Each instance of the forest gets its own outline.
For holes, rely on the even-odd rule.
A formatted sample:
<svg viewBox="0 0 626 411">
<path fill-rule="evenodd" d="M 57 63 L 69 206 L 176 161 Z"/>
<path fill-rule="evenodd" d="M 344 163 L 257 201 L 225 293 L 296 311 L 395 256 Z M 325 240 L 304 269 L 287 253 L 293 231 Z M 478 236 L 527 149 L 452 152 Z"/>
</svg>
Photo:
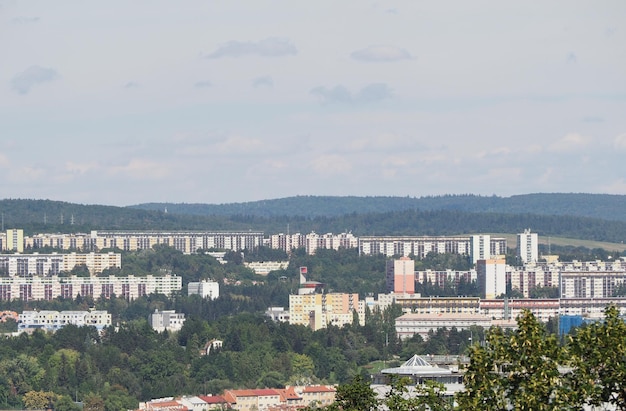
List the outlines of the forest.
<svg viewBox="0 0 626 411">
<path fill-rule="evenodd" d="M 68 326 L 50 335 L 37 330 L 33 335 L 5 336 L 0 347 L 0 402 L 7 408 L 21 409 L 31 400 L 52 401 L 58 410 L 75 410 L 74 400 L 99 405 L 93 409 L 110 411 L 135 407 L 138 402 L 153 398 L 186 394 L 220 393 L 227 388 L 280 387 L 288 384 L 307 383 L 350 384 L 356 377 L 366 380 L 382 365 L 395 366 L 415 354 L 461 354 L 469 352 L 471 341 L 484 341 L 487 336 L 480 327 L 468 330 L 444 329 L 433 332 L 425 342 L 418 336 L 401 341 L 395 335 L 394 319 L 401 314 L 400 306 L 392 306 L 384 311 L 367 311 L 365 326 L 332 327 L 314 332 L 306 327 L 273 322 L 263 314 L 269 306 L 288 306 L 288 296 L 298 288 L 298 267 L 309 267 L 310 279 L 325 283 L 329 291 L 358 292 L 361 296 L 385 291 L 384 276 L 385 258 L 381 256 L 358 256 L 356 250 L 320 250 L 313 257 L 298 249 L 292 254 L 288 268 L 262 278 L 244 266 L 240 253 L 228 253 L 224 266 L 207 254 L 184 255 L 170 247 L 158 246 L 150 250 L 122 253 L 122 269 L 106 272 L 119 275 L 148 273 L 164 269 L 182 276 L 184 287 L 180 294 L 170 296 L 152 295 L 129 301 L 122 298 L 98 299 L 83 298 L 25 302 L 18 300 L 0 302 L 0 309 L 18 311 L 37 309 L 58 310 L 106 310 L 112 314 L 113 324 L 100 335 L 95 328 Z M 148 316 L 155 310 L 171 309 L 185 314 L 186 321 L 181 331 L 157 333 L 148 324 Z M 207 278 L 220 282 L 220 297 L 213 301 L 186 294 L 185 284 Z M 421 269 L 434 268 L 453 263 L 465 268 L 467 259 L 448 255 L 430 255 L 417 263 Z M 245 253 L 246 258 L 262 260 L 269 256 L 280 257 L 275 250 L 262 248 Z M 200 350 L 211 338 L 224 341 L 223 347 L 207 356 L 200 355 Z M 14 331 L 16 323 L 2 324 L 3 331 Z M 546 332 L 556 333 L 556 323 L 550 322 Z M 431 288 L 429 292 L 442 295 L 445 290 Z"/>
<path fill-rule="evenodd" d="M 260 231 L 268 235 L 282 232 L 321 233 L 333 232 L 337 233 L 349 231 L 357 236 L 380 235 L 466 235 L 476 233 L 518 233 L 530 227 L 541 236 L 567 237 L 574 239 L 602 241 L 622 244 L 626 238 L 626 221 L 610 218 L 611 214 L 605 214 L 604 218 L 562 215 L 533 214 L 528 211 L 517 213 L 498 211 L 465 211 L 461 209 L 439 209 L 427 210 L 415 209 L 353 213 L 334 216 L 318 215 L 293 215 L 265 216 L 253 214 L 208 215 L 178 214 L 171 212 L 93 205 L 82 205 L 44 200 L 0 200 L 0 208 L 4 228 L 22 228 L 27 235 L 45 232 L 80 232 L 87 233 L 93 230 L 145 230 Z"/>
</svg>

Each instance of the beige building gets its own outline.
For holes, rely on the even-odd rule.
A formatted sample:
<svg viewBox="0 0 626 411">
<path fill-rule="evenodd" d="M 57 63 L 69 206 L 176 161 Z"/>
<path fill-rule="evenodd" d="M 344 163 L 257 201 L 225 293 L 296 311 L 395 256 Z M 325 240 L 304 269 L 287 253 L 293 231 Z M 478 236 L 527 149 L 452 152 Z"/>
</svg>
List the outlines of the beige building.
<svg viewBox="0 0 626 411">
<path fill-rule="evenodd" d="M 341 327 L 347 324 L 353 324 L 354 314 L 358 314 L 359 324 L 364 325 L 365 311 L 365 305 L 359 303 L 359 298 L 358 294 L 333 293 L 322 294 L 318 293 L 316 294 L 301 294 L 289 296 L 289 323 L 307 326 L 314 330 L 325 328 L 330 325 Z"/>
<path fill-rule="evenodd" d="M 103 270 L 113 268 L 121 268 L 121 254 L 117 253 L 93 253 L 79 254 L 74 252 L 67 254 L 60 254 L 56 253 L 48 254 L 41 254 L 37 253 L 29 254 L 6 254 L 0 255 L 0 271 L 9 276 L 46 276 L 57 275 L 63 272 L 69 272 L 76 267 L 82 265 L 86 266 L 92 275 L 101 273 Z"/>
</svg>

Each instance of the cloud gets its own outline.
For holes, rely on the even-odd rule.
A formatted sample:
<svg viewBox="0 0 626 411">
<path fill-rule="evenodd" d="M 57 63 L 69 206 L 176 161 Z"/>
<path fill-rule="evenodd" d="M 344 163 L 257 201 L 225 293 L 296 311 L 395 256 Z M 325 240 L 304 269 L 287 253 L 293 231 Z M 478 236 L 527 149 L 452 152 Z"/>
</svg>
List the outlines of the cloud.
<svg viewBox="0 0 626 411">
<path fill-rule="evenodd" d="M 36 23 L 40 20 L 39 17 L 32 17 L 20 16 L 12 19 L 12 23 L 15 24 L 29 24 Z"/>
<path fill-rule="evenodd" d="M 268 76 L 259 76 L 261 77 L 257 77 L 252 80 L 252 84 L 255 88 L 264 86 L 269 87 L 273 87 L 273 81 L 272 77 Z"/>
<path fill-rule="evenodd" d="M 0 167 L 5 168 L 7 168 L 11 165 L 7 156 L 1 153 L 0 154 Z"/>
<path fill-rule="evenodd" d="M 85 174 L 91 171 L 97 171 L 100 167 L 96 162 L 80 163 L 75 162 L 71 161 L 67 161 L 65 164 L 65 169 L 68 173 L 75 174 Z"/>
<path fill-rule="evenodd" d="M 577 56 L 575 53 L 571 52 L 567 54 L 566 58 L 566 62 L 570 64 L 576 64 L 578 60 Z"/>
<path fill-rule="evenodd" d="M 293 55 L 297 54 L 297 48 L 287 40 L 273 37 L 256 42 L 249 42 L 231 41 L 222 45 L 212 53 L 205 57 L 212 59 L 227 57 L 238 57 L 250 55 L 254 55 L 264 57 L 279 57 Z"/>
<path fill-rule="evenodd" d="M 348 89 L 343 86 L 338 85 L 331 89 L 328 89 L 322 86 L 317 87 L 311 90 L 310 94 L 318 95 L 324 103 L 352 103 L 352 97 L 351 93 Z"/>
<path fill-rule="evenodd" d="M 234 135 L 236 136 L 231 136 L 217 144 L 216 147 L 217 152 L 224 154 L 238 154 L 264 151 L 265 145 L 259 138 L 248 138 Z"/>
<path fill-rule="evenodd" d="M 613 144 L 616 149 L 625 150 L 626 150 L 626 133 L 625 133 L 616 137 Z"/>
<path fill-rule="evenodd" d="M 578 149 L 583 148 L 588 145 L 591 141 L 590 137 L 583 136 L 579 134 L 574 133 L 570 133 L 558 140 L 548 146 L 548 150 L 554 152 L 560 152 L 573 151 Z"/>
<path fill-rule="evenodd" d="M 330 154 L 332 155 L 322 155 L 315 158 L 310 163 L 314 171 L 320 174 L 328 176 L 338 174 L 344 174 L 350 172 L 353 166 L 343 157 L 339 155 Z"/>
<path fill-rule="evenodd" d="M 410 53 L 406 50 L 394 46 L 384 45 L 376 45 L 355 51 L 350 56 L 355 60 L 363 62 L 391 62 L 411 59 Z"/>
<path fill-rule="evenodd" d="M 120 175 L 139 180 L 159 180 L 168 176 L 169 172 L 168 167 L 164 164 L 160 162 L 154 162 L 141 159 L 131 159 L 127 164 L 114 166 L 109 169 L 109 174 L 116 175 Z"/>
<path fill-rule="evenodd" d="M 212 87 L 212 83 L 209 81 L 199 81 L 194 84 L 194 88 L 200 89 Z"/>
<path fill-rule="evenodd" d="M 346 87 L 339 85 L 331 89 L 321 86 L 316 87 L 309 92 L 320 97 L 323 103 L 327 104 L 334 103 L 371 103 L 378 102 L 391 97 L 393 93 L 389 86 L 383 83 L 373 83 L 364 87 L 354 94 L 349 91 Z"/>
<path fill-rule="evenodd" d="M 386 84 L 382 83 L 374 83 L 366 86 L 359 91 L 356 96 L 356 101 L 361 102 L 368 103 L 381 101 L 388 98 L 392 97 L 392 90 Z"/>
<path fill-rule="evenodd" d="M 28 68 L 22 72 L 15 75 L 11 81 L 11 86 L 13 90 L 22 95 L 28 94 L 33 86 L 44 83 L 53 81 L 59 77 L 57 71 L 51 68 L 47 68 L 35 65 Z"/>
<path fill-rule="evenodd" d="M 139 88 L 140 86 L 138 82 L 134 81 L 128 81 L 123 87 L 126 89 L 132 89 Z"/>
</svg>

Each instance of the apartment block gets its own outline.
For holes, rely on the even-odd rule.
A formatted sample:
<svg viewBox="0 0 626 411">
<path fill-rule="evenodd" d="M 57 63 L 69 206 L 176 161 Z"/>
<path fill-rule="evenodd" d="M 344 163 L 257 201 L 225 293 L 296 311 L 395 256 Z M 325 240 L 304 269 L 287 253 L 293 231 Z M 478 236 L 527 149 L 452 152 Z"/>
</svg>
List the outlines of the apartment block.
<svg viewBox="0 0 626 411">
<path fill-rule="evenodd" d="M 354 313 L 358 314 L 360 324 L 364 326 L 365 309 L 365 305 L 359 303 L 359 294 L 329 293 L 324 294 L 316 293 L 314 294 L 301 294 L 289 296 L 289 323 L 303 325 L 309 327 L 314 330 L 325 328 L 330 325 L 341 327 L 347 324 L 353 324 Z"/>
<path fill-rule="evenodd" d="M 105 311 L 99 311 L 96 310 L 92 311 L 25 311 L 19 315 L 18 326 L 18 332 L 26 332 L 38 329 L 53 332 L 70 324 L 78 326 L 91 326 L 95 327 L 100 331 L 104 328 L 112 324 L 111 314 Z"/>
<path fill-rule="evenodd" d="M 386 263 L 386 277 L 387 291 L 399 294 L 415 294 L 415 261 L 407 257 L 402 257 L 398 259 L 388 260 Z"/>
<path fill-rule="evenodd" d="M 110 298 L 114 296 L 122 297 L 131 300 L 154 293 L 169 295 L 182 289 L 182 277 L 172 275 L 135 277 L 131 275 L 126 277 L 117 277 L 113 276 L 103 277 L 79 277 L 75 276 L 67 277 L 52 276 L 48 277 L 37 276 L 33 277 L 0 277 L 0 300 L 8 301 L 18 299 L 25 301 L 44 300 L 52 300 L 56 298 L 69 298 L 74 299 L 78 296 L 97 298 Z"/>
<path fill-rule="evenodd" d="M 149 323 L 152 328 L 156 331 L 160 333 L 166 330 L 175 332 L 180 330 L 183 326 L 185 321 L 185 313 L 177 313 L 173 310 L 168 310 L 160 311 L 156 308 L 154 313 L 150 314 L 149 319 Z"/>
<path fill-rule="evenodd" d="M 199 282 L 189 282 L 187 288 L 188 286 L 188 295 L 199 295 L 203 298 L 207 298 L 213 300 L 219 297 L 219 283 L 214 281 L 204 280 Z"/>
<path fill-rule="evenodd" d="M 476 262 L 477 279 L 482 298 L 492 299 L 505 293 L 506 291 L 506 269 L 505 260 L 501 259 L 481 259 Z"/>
<path fill-rule="evenodd" d="M 62 254 L 55 253 L 47 254 L 41 254 L 37 253 L 29 254 L 4 254 L 0 255 L 0 271 L 9 276 L 19 276 L 23 277 L 34 276 L 45 276 L 58 275 L 62 272 L 68 272 L 80 265 L 85 265 L 92 275 L 102 273 L 103 270 L 113 268 L 121 268 L 121 254 L 117 253 L 74 253 Z"/>
</svg>

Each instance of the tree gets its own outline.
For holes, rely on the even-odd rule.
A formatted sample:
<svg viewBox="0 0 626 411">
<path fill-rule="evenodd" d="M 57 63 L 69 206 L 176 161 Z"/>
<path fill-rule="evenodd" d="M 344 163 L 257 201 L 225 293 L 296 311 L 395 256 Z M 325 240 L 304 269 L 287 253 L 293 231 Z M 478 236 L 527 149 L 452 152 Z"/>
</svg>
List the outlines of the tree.
<svg viewBox="0 0 626 411">
<path fill-rule="evenodd" d="M 335 402 L 330 408 L 331 410 L 354 411 L 373 411 L 378 410 L 379 401 L 376 394 L 372 389 L 367 381 L 365 381 L 359 374 L 353 378 L 351 383 L 337 386 Z"/>
<path fill-rule="evenodd" d="M 23 399 L 24 406 L 28 409 L 45 409 L 52 408 L 53 404 L 57 400 L 57 396 L 54 392 L 36 391 L 29 391 L 24 394 Z"/>
<path fill-rule="evenodd" d="M 54 404 L 54 410 L 57 411 L 80 411 L 80 407 L 72 401 L 72 399 L 68 396 L 64 395 L 59 397 L 58 398 L 57 400 Z"/>
<path fill-rule="evenodd" d="M 578 409 L 577 399 L 567 383 L 568 376 L 560 372 L 559 366 L 564 360 L 564 350 L 559 346 L 556 336 L 548 334 L 542 324 L 528 311 L 524 311 L 518 319 L 518 330 L 506 335 L 500 328 L 493 328 L 488 332 L 486 346 L 474 345 L 470 346 L 470 362 L 465 375 L 465 390 L 457 395 L 460 410 L 500 410 L 511 409 L 523 411 L 559 410 L 564 409 Z"/>
<path fill-rule="evenodd" d="M 572 357 L 573 372 L 572 381 L 573 387 L 589 404 L 597 406 L 607 403 L 612 404 L 618 410 L 626 410 L 626 324 L 619 316 L 619 310 L 614 306 L 609 306 L 605 311 L 605 321 L 590 324 L 579 328 L 574 335 L 569 337 L 568 349 Z"/>
<path fill-rule="evenodd" d="M 448 411 L 454 409 L 451 400 L 445 397 L 445 388 L 443 384 L 431 380 L 427 380 L 422 384 L 416 385 L 413 393 L 409 393 L 409 389 L 410 379 L 406 377 L 392 377 L 390 384 L 390 389 L 385 397 L 384 404 L 389 411 Z"/>
<path fill-rule="evenodd" d="M 105 406 L 104 401 L 100 395 L 91 393 L 84 398 L 83 403 L 83 411 L 105 411 Z"/>
</svg>

